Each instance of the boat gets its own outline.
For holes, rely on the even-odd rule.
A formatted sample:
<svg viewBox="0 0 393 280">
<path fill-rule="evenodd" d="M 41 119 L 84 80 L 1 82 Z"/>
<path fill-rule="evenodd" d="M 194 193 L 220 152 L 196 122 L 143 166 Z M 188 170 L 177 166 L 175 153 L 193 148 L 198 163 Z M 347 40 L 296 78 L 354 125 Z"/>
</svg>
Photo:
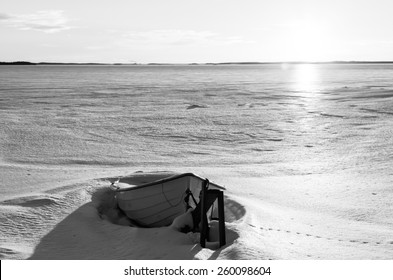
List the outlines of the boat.
<svg viewBox="0 0 393 280">
<path fill-rule="evenodd" d="M 144 227 L 158 227 L 169 226 L 175 218 L 185 213 L 190 208 L 196 209 L 202 190 L 213 189 L 224 190 L 225 188 L 209 181 L 208 179 L 199 176 L 192 173 L 182 173 L 173 175 L 141 184 L 133 185 L 126 179 L 121 179 L 111 184 L 115 189 L 118 206 L 126 215 L 129 218 L 138 225 Z M 150 177 L 145 175 L 145 179 Z"/>
</svg>

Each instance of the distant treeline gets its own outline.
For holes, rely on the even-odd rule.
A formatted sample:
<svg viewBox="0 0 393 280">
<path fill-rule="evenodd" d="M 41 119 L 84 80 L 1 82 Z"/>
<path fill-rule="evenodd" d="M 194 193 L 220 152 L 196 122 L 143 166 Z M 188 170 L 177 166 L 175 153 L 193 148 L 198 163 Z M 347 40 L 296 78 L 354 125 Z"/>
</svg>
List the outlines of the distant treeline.
<svg viewBox="0 0 393 280">
<path fill-rule="evenodd" d="M 247 65 L 270 64 L 284 64 L 282 63 L 289 64 L 393 64 L 393 61 L 341 61 L 319 62 L 307 62 L 303 61 L 281 62 L 231 62 L 209 63 L 192 63 L 184 64 L 162 63 L 150 63 L 146 64 L 132 63 L 73 63 L 51 62 L 42 62 L 36 63 L 25 61 L 16 61 L 12 62 L 0 62 L 0 65 L 113 65 L 118 66 L 125 65 L 123 66 L 132 65 L 146 65 L 150 66 L 181 65 Z"/>
<path fill-rule="evenodd" d="M 25 61 L 16 61 L 14 62 L 0 62 L 0 65 L 34 65 L 37 63 L 33 63 Z"/>
<path fill-rule="evenodd" d="M 96 63 L 70 63 L 48 62 L 42 62 L 36 63 L 25 61 L 16 61 L 14 62 L 0 62 L 0 65 L 114 65 L 114 64 Z"/>
</svg>

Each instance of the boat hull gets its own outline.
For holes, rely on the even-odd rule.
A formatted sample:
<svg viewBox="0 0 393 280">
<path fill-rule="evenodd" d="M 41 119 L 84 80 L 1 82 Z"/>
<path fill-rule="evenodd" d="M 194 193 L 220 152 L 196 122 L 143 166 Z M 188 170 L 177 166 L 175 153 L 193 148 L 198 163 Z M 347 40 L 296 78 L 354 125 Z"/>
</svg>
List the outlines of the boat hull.
<svg viewBox="0 0 393 280">
<path fill-rule="evenodd" d="M 185 202 L 189 190 L 197 201 L 199 201 L 199 195 L 203 185 L 207 180 L 191 173 L 184 173 L 141 185 L 118 189 L 116 197 L 119 207 L 126 215 L 140 226 L 149 227 L 160 227 L 170 225 L 176 217 L 186 212 L 189 206 L 194 208 L 196 206 L 192 198 Z M 214 184 L 213 187 L 220 187 Z"/>
</svg>

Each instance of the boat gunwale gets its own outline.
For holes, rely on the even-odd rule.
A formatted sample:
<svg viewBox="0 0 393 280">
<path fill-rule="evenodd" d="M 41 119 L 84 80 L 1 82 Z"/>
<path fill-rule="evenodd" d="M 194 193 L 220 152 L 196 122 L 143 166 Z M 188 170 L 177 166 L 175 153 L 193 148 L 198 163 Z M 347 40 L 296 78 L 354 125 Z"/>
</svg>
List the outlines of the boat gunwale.
<svg viewBox="0 0 393 280">
<path fill-rule="evenodd" d="M 190 173 L 185 173 L 174 175 L 157 180 L 151 182 L 124 188 L 115 189 L 116 192 L 122 192 L 134 190 L 152 186 L 161 184 L 178 179 L 180 178 L 189 176 L 197 178 L 204 181 L 209 179 L 204 178 L 193 173 L 189 172 Z M 213 187 L 218 189 L 225 190 L 225 188 L 209 181 L 209 185 L 213 186 Z"/>
</svg>

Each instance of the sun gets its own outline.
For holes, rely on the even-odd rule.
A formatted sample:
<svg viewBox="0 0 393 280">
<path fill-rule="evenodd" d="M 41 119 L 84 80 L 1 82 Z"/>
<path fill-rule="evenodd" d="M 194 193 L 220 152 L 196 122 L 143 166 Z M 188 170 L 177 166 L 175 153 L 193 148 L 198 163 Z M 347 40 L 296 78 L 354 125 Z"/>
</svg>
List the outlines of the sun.
<svg viewBox="0 0 393 280">
<path fill-rule="evenodd" d="M 330 36 L 328 31 L 326 27 L 320 24 L 316 20 L 315 22 L 309 21 L 303 21 L 301 22 L 296 22 L 290 25 L 288 37 L 288 41 L 291 52 L 291 56 L 293 60 L 298 61 L 310 62 L 319 61 L 325 61 L 329 59 L 329 54 Z"/>
</svg>

